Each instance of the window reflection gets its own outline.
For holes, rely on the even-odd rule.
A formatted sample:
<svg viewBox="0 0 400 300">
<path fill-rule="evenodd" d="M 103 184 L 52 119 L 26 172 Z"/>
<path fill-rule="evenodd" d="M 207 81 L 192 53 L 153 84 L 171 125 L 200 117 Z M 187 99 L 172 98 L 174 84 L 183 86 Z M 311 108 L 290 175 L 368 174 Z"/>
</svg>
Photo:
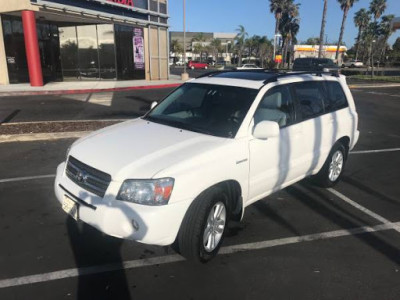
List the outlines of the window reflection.
<svg viewBox="0 0 400 300">
<path fill-rule="evenodd" d="M 97 43 L 96 34 L 96 25 L 87 25 L 83 26 L 77 26 L 78 46 L 78 59 L 79 63 L 80 75 L 82 80 L 89 79 L 94 79 L 99 78 L 99 60 Z"/>
<path fill-rule="evenodd" d="M 60 49 L 62 68 L 64 80 L 75 80 L 80 78 L 79 72 L 78 59 L 78 48 L 76 30 L 76 26 L 70 27 L 60 27 L 59 29 L 60 45 Z"/>
<path fill-rule="evenodd" d="M 100 77 L 103 79 L 116 79 L 115 55 L 114 26 L 110 24 L 106 24 L 97 26 L 98 44 L 99 53 L 100 69 Z"/>
</svg>

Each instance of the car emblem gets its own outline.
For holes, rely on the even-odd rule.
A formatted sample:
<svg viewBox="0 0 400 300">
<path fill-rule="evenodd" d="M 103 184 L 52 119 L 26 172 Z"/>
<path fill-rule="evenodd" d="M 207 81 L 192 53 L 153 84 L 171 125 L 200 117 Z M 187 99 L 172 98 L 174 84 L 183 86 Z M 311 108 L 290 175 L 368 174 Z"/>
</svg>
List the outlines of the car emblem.
<svg viewBox="0 0 400 300">
<path fill-rule="evenodd" d="M 76 176 L 76 180 L 81 183 L 82 183 L 86 182 L 88 174 L 87 173 L 85 170 L 82 170 L 78 171 L 78 172 Z"/>
</svg>

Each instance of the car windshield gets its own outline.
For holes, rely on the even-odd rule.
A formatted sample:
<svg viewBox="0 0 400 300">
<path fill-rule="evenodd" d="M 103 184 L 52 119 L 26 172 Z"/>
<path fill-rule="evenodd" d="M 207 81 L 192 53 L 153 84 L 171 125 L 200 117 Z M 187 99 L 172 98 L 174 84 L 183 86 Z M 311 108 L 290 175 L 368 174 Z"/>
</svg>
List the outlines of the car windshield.
<svg viewBox="0 0 400 300">
<path fill-rule="evenodd" d="M 196 132 L 222 137 L 233 138 L 236 134 L 241 124 L 258 92 L 258 90 L 238 87 L 206 84 L 187 83 L 178 88 L 165 99 L 144 117 L 146 120 Z"/>
</svg>

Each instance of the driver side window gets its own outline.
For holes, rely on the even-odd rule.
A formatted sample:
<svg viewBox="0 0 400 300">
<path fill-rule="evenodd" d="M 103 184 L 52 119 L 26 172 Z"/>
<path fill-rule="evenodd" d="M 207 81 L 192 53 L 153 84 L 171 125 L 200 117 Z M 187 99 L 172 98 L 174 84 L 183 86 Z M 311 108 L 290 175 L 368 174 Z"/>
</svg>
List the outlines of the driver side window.
<svg viewBox="0 0 400 300">
<path fill-rule="evenodd" d="M 274 87 L 268 91 L 264 96 L 259 105 L 254 115 L 254 120 L 255 124 L 256 124 L 262 121 L 273 121 L 278 123 L 280 127 L 284 127 L 292 124 L 294 120 L 293 106 L 293 102 L 289 85 L 282 85 Z"/>
</svg>

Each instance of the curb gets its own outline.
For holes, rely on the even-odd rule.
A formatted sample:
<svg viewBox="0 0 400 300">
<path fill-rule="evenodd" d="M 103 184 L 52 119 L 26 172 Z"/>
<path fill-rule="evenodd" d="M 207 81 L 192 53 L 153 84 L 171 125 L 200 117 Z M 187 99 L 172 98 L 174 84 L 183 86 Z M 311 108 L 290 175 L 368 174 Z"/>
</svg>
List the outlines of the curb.
<svg viewBox="0 0 400 300">
<path fill-rule="evenodd" d="M 73 138 L 79 138 L 89 134 L 92 131 L 79 131 L 77 132 L 67 132 L 45 133 L 23 134 L 4 135 L 0 135 L 0 143 L 21 142 L 39 141 L 48 140 L 68 139 Z"/>
<path fill-rule="evenodd" d="M 182 83 L 172 83 L 170 84 L 151 85 L 143 86 L 136 86 L 124 87 L 108 88 L 100 89 L 102 88 L 90 89 L 81 89 L 59 90 L 33 91 L 15 91 L 0 92 L 0 96 L 29 96 L 42 95 L 77 94 L 97 93 L 104 92 L 118 92 L 122 91 L 141 90 L 153 89 L 172 88 L 182 85 Z"/>
<path fill-rule="evenodd" d="M 400 87 L 400 84 L 363 84 L 359 85 L 355 84 L 352 84 L 348 85 L 350 89 L 354 88 L 358 88 L 356 89 L 363 88 L 377 88 L 394 87 Z"/>
</svg>

